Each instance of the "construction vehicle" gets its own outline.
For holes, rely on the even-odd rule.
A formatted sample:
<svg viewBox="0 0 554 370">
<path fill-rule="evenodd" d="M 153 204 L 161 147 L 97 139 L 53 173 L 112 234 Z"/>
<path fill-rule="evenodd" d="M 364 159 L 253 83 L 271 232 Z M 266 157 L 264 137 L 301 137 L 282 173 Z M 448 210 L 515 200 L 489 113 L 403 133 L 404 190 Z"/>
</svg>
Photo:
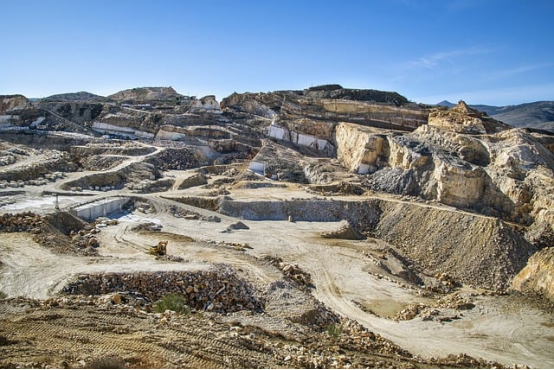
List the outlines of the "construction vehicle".
<svg viewBox="0 0 554 370">
<path fill-rule="evenodd" d="M 161 241 L 155 246 L 150 248 L 149 253 L 153 255 L 162 256 L 167 254 L 167 247 L 168 241 Z"/>
</svg>

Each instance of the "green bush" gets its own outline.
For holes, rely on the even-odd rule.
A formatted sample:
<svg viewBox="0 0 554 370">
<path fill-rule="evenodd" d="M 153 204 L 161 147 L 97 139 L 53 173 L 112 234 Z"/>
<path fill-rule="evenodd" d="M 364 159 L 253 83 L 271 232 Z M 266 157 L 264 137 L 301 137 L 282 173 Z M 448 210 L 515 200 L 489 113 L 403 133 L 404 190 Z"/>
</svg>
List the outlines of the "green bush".
<svg viewBox="0 0 554 370">
<path fill-rule="evenodd" d="M 1 291 L 0 292 L 0 299 L 3 299 L 7 297 L 7 294 Z"/>
<path fill-rule="evenodd" d="M 337 338 L 341 335 L 343 331 L 343 327 L 341 324 L 335 323 L 334 324 L 330 324 L 326 329 L 329 336 L 333 338 Z"/>
<path fill-rule="evenodd" d="M 190 314 L 191 310 L 186 304 L 185 298 L 182 294 L 175 293 L 164 295 L 161 300 L 156 302 L 154 305 L 154 311 L 158 313 L 162 313 L 168 310 L 174 311 L 181 314 Z"/>
</svg>

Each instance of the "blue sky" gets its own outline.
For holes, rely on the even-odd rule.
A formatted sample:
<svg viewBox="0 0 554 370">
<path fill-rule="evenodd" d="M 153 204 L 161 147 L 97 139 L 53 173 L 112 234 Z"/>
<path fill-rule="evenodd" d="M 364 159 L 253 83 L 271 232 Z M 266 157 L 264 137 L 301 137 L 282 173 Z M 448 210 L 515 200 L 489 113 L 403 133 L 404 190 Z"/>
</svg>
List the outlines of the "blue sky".
<svg viewBox="0 0 554 370">
<path fill-rule="evenodd" d="M 215 94 L 219 100 L 234 92 L 254 92 L 304 88 L 321 84 L 337 83 L 347 87 L 395 91 L 416 102 L 435 103 L 445 99 L 455 102 L 462 99 L 471 104 L 507 105 L 542 100 L 554 100 L 554 1 L 548 0 L 350 0 L 332 1 L 282 0 L 172 1 L 114 0 L 34 0 L 20 1 L 0 0 L 2 41 L 0 51 L 0 94 L 20 93 L 28 97 L 43 97 L 58 93 L 84 91 L 106 95 L 128 88 L 146 86 L 172 86 L 181 94 L 201 96 Z"/>
</svg>

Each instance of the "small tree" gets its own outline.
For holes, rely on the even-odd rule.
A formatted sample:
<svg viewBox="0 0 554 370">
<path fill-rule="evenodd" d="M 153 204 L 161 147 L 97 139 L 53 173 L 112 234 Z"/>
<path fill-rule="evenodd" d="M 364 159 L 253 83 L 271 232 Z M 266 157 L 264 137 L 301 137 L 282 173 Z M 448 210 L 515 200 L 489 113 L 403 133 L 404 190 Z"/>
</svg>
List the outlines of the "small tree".
<svg viewBox="0 0 554 370">
<path fill-rule="evenodd" d="M 333 323 L 333 324 L 328 325 L 326 329 L 329 336 L 330 337 L 334 339 L 337 339 L 341 335 L 343 331 L 343 327 L 341 324 L 337 323 Z"/>
</svg>

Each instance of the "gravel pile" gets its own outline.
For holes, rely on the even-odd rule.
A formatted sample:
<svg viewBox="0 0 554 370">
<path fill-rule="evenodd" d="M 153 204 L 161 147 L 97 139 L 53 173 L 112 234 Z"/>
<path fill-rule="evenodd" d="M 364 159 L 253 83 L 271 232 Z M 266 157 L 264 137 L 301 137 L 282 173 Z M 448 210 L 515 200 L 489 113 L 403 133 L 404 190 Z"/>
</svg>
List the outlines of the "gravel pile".
<svg viewBox="0 0 554 370">
<path fill-rule="evenodd" d="M 116 273 L 81 275 L 73 282 L 64 287 L 63 292 L 67 294 L 76 294 L 99 295 L 121 291 L 127 291 L 143 297 L 151 302 L 157 301 L 167 294 L 172 293 L 179 293 L 183 295 L 188 306 L 197 310 L 213 311 L 223 313 L 245 310 L 260 311 L 264 310 L 264 301 L 257 297 L 253 288 L 246 281 L 239 277 L 230 269 L 224 266 L 219 266 L 211 271 L 135 273 Z"/>
</svg>

